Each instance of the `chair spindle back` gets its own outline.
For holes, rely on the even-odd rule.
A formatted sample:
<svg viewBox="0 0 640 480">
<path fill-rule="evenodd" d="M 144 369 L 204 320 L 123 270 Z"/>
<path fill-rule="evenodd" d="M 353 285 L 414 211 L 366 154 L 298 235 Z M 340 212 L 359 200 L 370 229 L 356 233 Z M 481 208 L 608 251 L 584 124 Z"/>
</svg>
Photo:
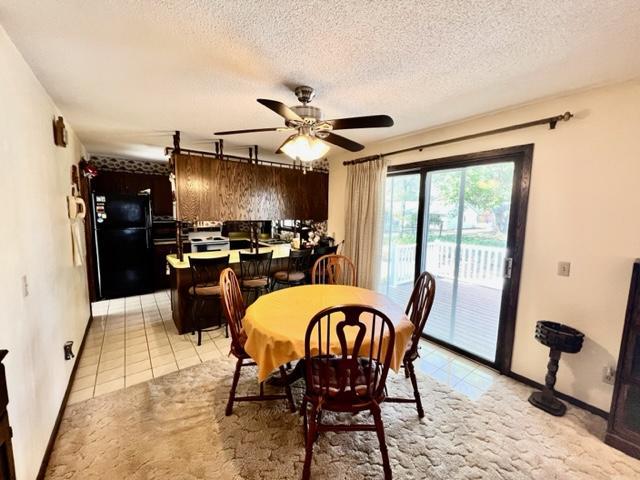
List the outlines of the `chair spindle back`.
<svg viewBox="0 0 640 480">
<path fill-rule="evenodd" d="M 414 330 L 412 334 L 412 339 L 410 349 L 410 353 L 416 353 L 418 348 L 420 339 L 424 329 L 434 301 L 436 289 L 436 285 L 435 278 L 428 272 L 426 271 L 421 273 L 416 281 L 410 298 L 406 308 L 405 312 L 414 326 Z"/>
<path fill-rule="evenodd" d="M 206 258 L 188 257 L 189 266 L 190 268 L 193 286 L 197 286 L 218 285 L 221 273 L 229 264 L 229 255 L 215 258 Z"/>
<path fill-rule="evenodd" d="M 356 270 L 354 264 L 347 256 L 330 254 L 320 257 L 315 263 L 312 270 L 312 284 L 319 284 L 344 285 L 356 286 L 357 281 L 356 276 Z"/>
<path fill-rule="evenodd" d="M 241 252 L 239 253 L 241 277 L 243 280 L 269 277 L 271 268 L 271 264 L 273 253 L 272 249 L 271 251 L 260 253 L 249 253 Z"/>
<path fill-rule="evenodd" d="M 305 362 L 307 379 L 307 392 L 312 395 L 333 397 L 346 394 L 356 401 L 379 398 L 383 395 L 385 383 L 392 357 L 395 337 L 394 325 L 384 313 L 374 308 L 363 305 L 344 305 L 327 308 L 319 312 L 312 318 L 305 335 Z M 339 356 L 335 356 L 336 347 L 331 344 L 337 340 L 339 345 Z"/>
<path fill-rule="evenodd" d="M 220 279 L 221 295 L 224 313 L 231 333 L 232 341 L 232 349 L 236 349 L 237 352 L 243 349 L 241 340 L 242 320 L 244 318 L 246 309 L 237 276 L 231 268 L 226 268 L 222 273 Z"/>
<path fill-rule="evenodd" d="M 304 272 L 308 270 L 310 266 L 311 253 L 311 249 L 306 249 L 294 250 L 292 249 L 289 254 L 288 260 L 287 273 L 298 272 Z"/>
</svg>

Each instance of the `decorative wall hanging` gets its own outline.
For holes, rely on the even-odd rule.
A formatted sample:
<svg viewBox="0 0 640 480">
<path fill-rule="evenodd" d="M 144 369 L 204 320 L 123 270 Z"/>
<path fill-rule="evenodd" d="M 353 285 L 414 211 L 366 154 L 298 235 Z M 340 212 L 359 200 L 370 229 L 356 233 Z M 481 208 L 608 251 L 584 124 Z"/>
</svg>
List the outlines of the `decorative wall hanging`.
<svg viewBox="0 0 640 480">
<path fill-rule="evenodd" d="M 65 124 L 62 116 L 58 116 L 53 122 L 53 126 L 54 144 L 57 146 L 66 147 L 68 138 L 67 137 L 67 132 Z"/>
</svg>

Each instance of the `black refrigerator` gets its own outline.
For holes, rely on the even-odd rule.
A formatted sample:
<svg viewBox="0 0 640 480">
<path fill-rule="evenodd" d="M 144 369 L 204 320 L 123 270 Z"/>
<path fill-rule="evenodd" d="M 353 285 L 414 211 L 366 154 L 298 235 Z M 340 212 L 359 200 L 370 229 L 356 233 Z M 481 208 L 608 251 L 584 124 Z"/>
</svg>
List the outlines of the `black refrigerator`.
<svg viewBox="0 0 640 480">
<path fill-rule="evenodd" d="M 109 299 L 153 292 L 153 256 L 151 230 L 152 219 L 149 194 L 130 195 L 109 193 L 92 193 L 92 209 L 96 258 L 98 294 L 101 299 Z"/>
</svg>

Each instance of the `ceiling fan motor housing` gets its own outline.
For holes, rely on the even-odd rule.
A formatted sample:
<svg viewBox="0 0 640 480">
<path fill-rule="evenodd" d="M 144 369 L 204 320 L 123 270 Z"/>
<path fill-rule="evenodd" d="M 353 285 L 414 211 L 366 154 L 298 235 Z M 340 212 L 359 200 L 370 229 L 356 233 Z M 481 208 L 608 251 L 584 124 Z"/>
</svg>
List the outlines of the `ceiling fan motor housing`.
<svg viewBox="0 0 640 480">
<path fill-rule="evenodd" d="M 313 106 L 305 105 L 295 105 L 290 108 L 303 119 L 307 120 L 309 119 L 313 121 L 321 121 L 323 117 L 322 118 L 322 113 L 321 109 Z"/>
</svg>

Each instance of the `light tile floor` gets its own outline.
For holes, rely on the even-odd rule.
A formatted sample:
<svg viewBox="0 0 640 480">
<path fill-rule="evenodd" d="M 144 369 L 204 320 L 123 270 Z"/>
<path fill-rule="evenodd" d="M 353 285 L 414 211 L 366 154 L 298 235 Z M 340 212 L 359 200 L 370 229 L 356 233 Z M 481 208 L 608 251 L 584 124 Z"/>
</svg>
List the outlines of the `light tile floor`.
<svg viewBox="0 0 640 480">
<path fill-rule="evenodd" d="M 162 291 L 152 294 L 116 299 L 94 303 L 92 307 L 94 318 L 86 339 L 68 402 L 71 404 L 127 387 L 228 354 L 229 340 L 224 337 L 224 328 L 203 333 L 202 346 L 196 346 L 196 337 L 189 334 L 179 335 L 172 320 L 170 302 L 168 291 Z"/>
<path fill-rule="evenodd" d="M 206 361 L 226 356 L 229 351 L 229 339 L 225 338 L 223 328 L 203 333 L 202 346 L 196 346 L 196 337 L 189 334 L 179 335 L 172 320 L 169 294 L 167 290 L 152 294 L 116 299 L 94 303 L 92 307 L 94 316 L 78 366 L 68 403 L 72 404 L 156 378 Z M 416 363 L 416 368 L 473 400 L 480 398 L 489 388 L 498 374 L 482 365 L 476 363 L 427 341 L 423 339 L 421 347 L 421 357 Z"/>
</svg>

